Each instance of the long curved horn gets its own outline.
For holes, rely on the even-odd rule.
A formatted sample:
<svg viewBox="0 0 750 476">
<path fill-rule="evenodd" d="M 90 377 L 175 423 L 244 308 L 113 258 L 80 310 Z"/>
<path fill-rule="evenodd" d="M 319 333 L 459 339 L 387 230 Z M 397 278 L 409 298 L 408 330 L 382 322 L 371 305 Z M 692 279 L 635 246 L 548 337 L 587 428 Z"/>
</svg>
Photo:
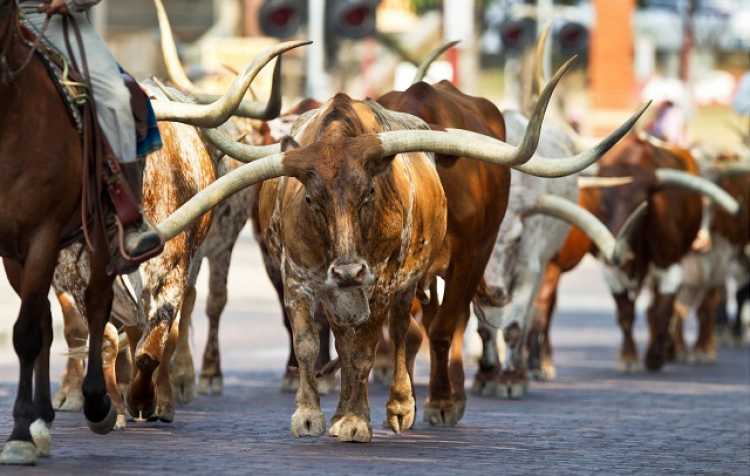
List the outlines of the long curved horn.
<svg viewBox="0 0 750 476">
<path fill-rule="evenodd" d="M 219 129 L 209 128 L 200 129 L 207 141 L 213 146 L 224 154 L 242 162 L 251 162 L 257 159 L 281 152 L 280 144 L 275 144 L 259 146 L 242 143 L 238 139 L 234 139 Z M 157 78 L 152 79 L 159 88 L 170 100 L 185 103 L 194 103 L 195 99 L 186 95 L 186 94 L 167 87 Z"/>
<path fill-rule="evenodd" d="M 205 104 L 217 101 L 222 96 L 203 93 L 188 78 L 180 61 L 170 23 L 165 9 L 161 0 L 154 0 L 161 36 L 161 47 L 165 63 L 170 80 L 180 88 L 188 92 L 200 102 Z M 274 68 L 271 93 L 267 104 L 241 99 L 233 114 L 243 117 L 265 120 L 273 119 L 279 115 L 281 108 L 281 57 L 279 57 Z"/>
<path fill-rule="evenodd" d="M 445 43 L 433 50 L 429 54 L 418 67 L 411 84 L 414 84 L 423 80 L 429 68 L 434 61 L 446 51 L 460 42 L 460 40 L 453 40 Z"/>
<path fill-rule="evenodd" d="M 739 204 L 734 198 L 721 188 L 709 180 L 682 171 L 665 168 L 660 168 L 655 171 L 658 182 L 663 185 L 670 185 L 682 187 L 702 194 L 706 196 L 731 214 L 736 214 L 739 210 Z"/>
<path fill-rule="evenodd" d="M 256 183 L 288 174 L 284 164 L 285 153 L 279 153 L 241 166 L 224 175 L 196 194 L 163 221 L 156 226 L 157 230 L 165 240 L 173 239 L 194 221 L 233 194 Z"/>
<path fill-rule="evenodd" d="M 202 131 L 208 141 L 221 152 L 241 162 L 251 162 L 269 155 L 281 152 L 280 144 L 260 145 L 252 145 L 243 143 L 235 140 L 225 133 L 218 129 L 203 129 Z"/>
<path fill-rule="evenodd" d="M 588 176 L 579 176 L 577 179 L 578 187 L 579 189 L 590 188 L 607 188 L 620 186 L 632 183 L 633 181 L 633 177 L 610 177 Z"/>
<path fill-rule="evenodd" d="M 389 156 L 404 152 L 428 151 L 448 155 L 470 157 L 496 164 L 515 165 L 528 161 L 533 155 L 537 147 L 547 106 L 556 85 L 575 60 L 575 56 L 563 65 L 547 85 L 535 107 L 522 141 L 517 148 L 506 143 L 478 133 L 450 128 L 446 132 L 438 131 L 406 130 L 384 132 L 377 134 L 383 146 L 383 156 Z"/>
<path fill-rule="evenodd" d="M 545 75 L 544 71 L 545 61 L 546 45 L 551 29 L 551 24 L 547 24 L 538 38 L 533 59 L 532 72 L 532 81 L 530 91 L 532 99 L 538 97 L 542 90 L 545 82 Z"/>
<path fill-rule="evenodd" d="M 202 105 L 180 103 L 169 101 L 154 101 L 152 105 L 156 114 L 157 120 L 182 122 L 201 127 L 215 127 L 223 123 L 232 116 L 242 100 L 248 87 L 263 67 L 275 57 L 289 50 L 312 43 L 308 41 L 292 41 L 283 43 L 267 49 L 263 52 L 247 67 L 243 73 L 234 80 L 226 94 L 210 104 Z"/>
<path fill-rule="evenodd" d="M 569 200 L 559 196 L 548 194 L 543 194 L 537 198 L 535 203 L 526 213 L 527 215 L 536 214 L 543 214 L 552 216 L 565 221 L 575 226 L 585 233 L 596 244 L 605 260 L 616 265 L 616 239 L 610 232 L 592 213 Z"/>
<path fill-rule="evenodd" d="M 622 264 L 634 257 L 629 244 L 630 238 L 634 235 L 635 231 L 643 218 L 645 217 L 648 211 L 648 201 L 643 201 L 631 214 L 622 225 L 617 235 L 613 257 L 613 264 Z"/>
<path fill-rule="evenodd" d="M 530 121 L 521 146 L 515 147 L 485 135 L 469 131 L 456 129 L 448 129 L 444 132 L 436 131 L 418 131 L 412 130 L 383 132 L 378 134 L 383 146 L 383 157 L 403 152 L 428 151 L 446 155 L 461 156 L 485 161 L 496 164 L 508 165 L 527 174 L 543 177 L 559 177 L 576 173 L 588 167 L 602 156 L 629 131 L 650 104 L 649 102 L 617 129 L 603 140 L 594 148 L 571 157 L 550 159 L 534 155 L 529 159 L 528 153 L 532 144 L 535 148 L 538 141 L 541 120 L 534 122 Z"/>
</svg>

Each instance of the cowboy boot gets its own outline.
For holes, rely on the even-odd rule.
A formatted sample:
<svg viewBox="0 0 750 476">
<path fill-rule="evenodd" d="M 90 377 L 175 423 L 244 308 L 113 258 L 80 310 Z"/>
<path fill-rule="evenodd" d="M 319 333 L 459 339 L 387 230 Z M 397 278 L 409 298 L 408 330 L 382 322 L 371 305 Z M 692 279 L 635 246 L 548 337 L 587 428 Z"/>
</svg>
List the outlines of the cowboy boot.
<svg viewBox="0 0 750 476">
<path fill-rule="evenodd" d="M 143 187 L 143 162 L 140 160 L 124 163 L 119 163 L 122 173 L 130 187 L 139 210 L 139 217 L 130 223 L 123 223 L 124 231 L 124 236 L 123 243 L 125 251 L 130 257 L 137 258 L 143 256 L 149 256 L 158 253 L 163 245 L 162 239 L 152 224 L 147 220 L 143 214 L 142 203 L 143 195 L 142 191 Z"/>
</svg>

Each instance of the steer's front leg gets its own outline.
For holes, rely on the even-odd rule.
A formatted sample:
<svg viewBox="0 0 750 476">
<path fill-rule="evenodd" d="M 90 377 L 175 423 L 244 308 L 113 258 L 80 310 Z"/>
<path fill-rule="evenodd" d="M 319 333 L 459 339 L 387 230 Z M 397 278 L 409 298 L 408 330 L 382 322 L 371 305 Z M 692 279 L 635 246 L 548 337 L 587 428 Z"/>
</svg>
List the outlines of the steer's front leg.
<svg viewBox="0 0 750 476">
<path fill-rule="evenodd" d="M 299 371 L 299 386 L 297 390 L 296 403 L 297 407 L 291 419 L 291 432 L 295 437 L 312 436 L 320 436 L 325 430 L 325 419 L 320 407 L 320 401 L 315 374 L 315 365 L 319 351 L 319 339 L 317 326 L 314 320 L 313 311 L 314 307 L 310 296 L 300 290 L 293 284 L 289 283 L 290 279 L 285 281 L 284 303 L 286 311 L 292 325 L 294 350 L 297 358 Z"/>
<path fill-rule="evenodd" d="M 336 347 L 341 363 L 341 390 L 339 404 L 335 415 L 332 419 L 329 435 L 334 437 L 343 442 L 370 442 L 372 438 L 368 397 L 368 378 L 374 362 L 375 351 L 383 323 L 381 319 L 372 319 L 364 324 L 355 328 L 347 327 L 331 326 L 334 332 Z"/>
<path fill-rule="evenodd" d="M 390 397 L 386 406 L 388 426 L 396 433 L 410 429 L 415 421 L 416 413 L 416 405 L 413 390 L 413 384 L 410 373 L 410 365 L 406 338 L 412 318 L 410 314 L 411 300 L 413 292 L 402 295 L 392 306 L 389 321 L 389 330 L 394 352 L 394 371 L 393 380 L 390 390 Z"/>
</svg>

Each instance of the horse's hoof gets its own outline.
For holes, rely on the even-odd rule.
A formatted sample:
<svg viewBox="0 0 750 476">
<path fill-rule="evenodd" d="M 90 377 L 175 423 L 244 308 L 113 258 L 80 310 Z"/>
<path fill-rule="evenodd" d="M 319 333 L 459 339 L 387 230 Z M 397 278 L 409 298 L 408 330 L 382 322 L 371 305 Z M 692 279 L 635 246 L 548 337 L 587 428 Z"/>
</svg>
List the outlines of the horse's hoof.
<svg viewBox="0 0 750 476">
<path fill-rule="evenodd" d="M 113 405 L 110 405 L 109 412 L 102 421 L 96 422 L 92 422 L 87 419 L 88 425 L 92 432 L 103 435 L 111 432 L 114 428 L 117 421 L 117 412 Z"/>
<path fill-rule="evenodd" d="M 6 442 L 0 455 L 0 464 L 11 465 L 35 465 L 37 461 L 37 449 L 33 443 L 28 441 L 11 440 L 11 441 Z"/>
<path fill-rule="evenodd" d="M 30 426 L 30 432 L 35 446 L 40 457 L 47 457 L 50 453 L 50 442 L 51 438 L 48 425 L 43 419 L 36 419 Z"/>
</svg>

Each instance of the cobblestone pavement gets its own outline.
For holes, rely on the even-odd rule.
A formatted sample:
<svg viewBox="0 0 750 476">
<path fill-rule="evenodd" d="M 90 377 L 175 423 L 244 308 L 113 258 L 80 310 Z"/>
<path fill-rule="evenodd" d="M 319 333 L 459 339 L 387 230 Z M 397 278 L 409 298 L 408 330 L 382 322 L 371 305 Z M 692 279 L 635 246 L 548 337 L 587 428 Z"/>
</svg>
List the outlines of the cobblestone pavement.
<svg viewBox="0 0 750 476">
<path fill-rule="evenodd" d="M 522 401 L 504 401 L 471 396 L 462 422 L 456 428 L 433 428 L 421 422 L 421 408 L 426 394 L 427 364 L 423 356 L 418 365 L 417 389 L 420 414 L 414 430 L 398 437 L 381 428 L 388 390 L 374 383 L 370 388 L 373 425 L 376 429 L 372 445 L 340 444 L 327 437 L 296 440 L 289 434 L 289 420 L 294 408 L 294 398 L 277 390 L 286 352 L 286 336 L 281 325 L 275 297 L 262 271 L 257 250 L 249 238 L 242 238 L 230 280 L 230 302 L 222 326 L 222 351 L 225 364 L 225 395 L 218 397 L 198 396 L 194 402 L 178 410 L 174 424 L 130 423 L 126 430 L 104 436 L 93 435 L 85 426 L 82 414 L 58 413 L 53 429 L 53 456 L 33 468 L 0 468 L 0 474 L 166 474 L 171 473 L 194 474 L 383 474 L 398 471 L 408 475 L 439 474 L 750 474 L 750 353 L 747 348 L 722 350 L 716 366 L 669 366 L 660 374 L 621 374 L 615 368 L 620 335 L 612 316 L 612 308 L 595 265 L 589 262 L 563 281 L 561 307 L 553 331 L 559 377 L 554 383 L 533 384 L 529 396 Z M 8 336 L 18 306 L 6 282 L 0 285 L 0 436 L 4 441 L 10 429 L 17 368 Z M 197 311 L 193 327 L 194 359 L 198 363 L 206 331 L 205 315 Z M 61 374 L 64 350 L 58 324 L 53 371 L 55 378 Z M 338 398 L 334 395 L 321 399 L 326 417 L 331 417 Z M 641 315 L 637 334 L 642 349 L 646 337 Z M 201 281 L 201 292 L 205 297 L 205 281 Z M 473 378 L 473 364 L 466 375 Z"/>
</svg>

